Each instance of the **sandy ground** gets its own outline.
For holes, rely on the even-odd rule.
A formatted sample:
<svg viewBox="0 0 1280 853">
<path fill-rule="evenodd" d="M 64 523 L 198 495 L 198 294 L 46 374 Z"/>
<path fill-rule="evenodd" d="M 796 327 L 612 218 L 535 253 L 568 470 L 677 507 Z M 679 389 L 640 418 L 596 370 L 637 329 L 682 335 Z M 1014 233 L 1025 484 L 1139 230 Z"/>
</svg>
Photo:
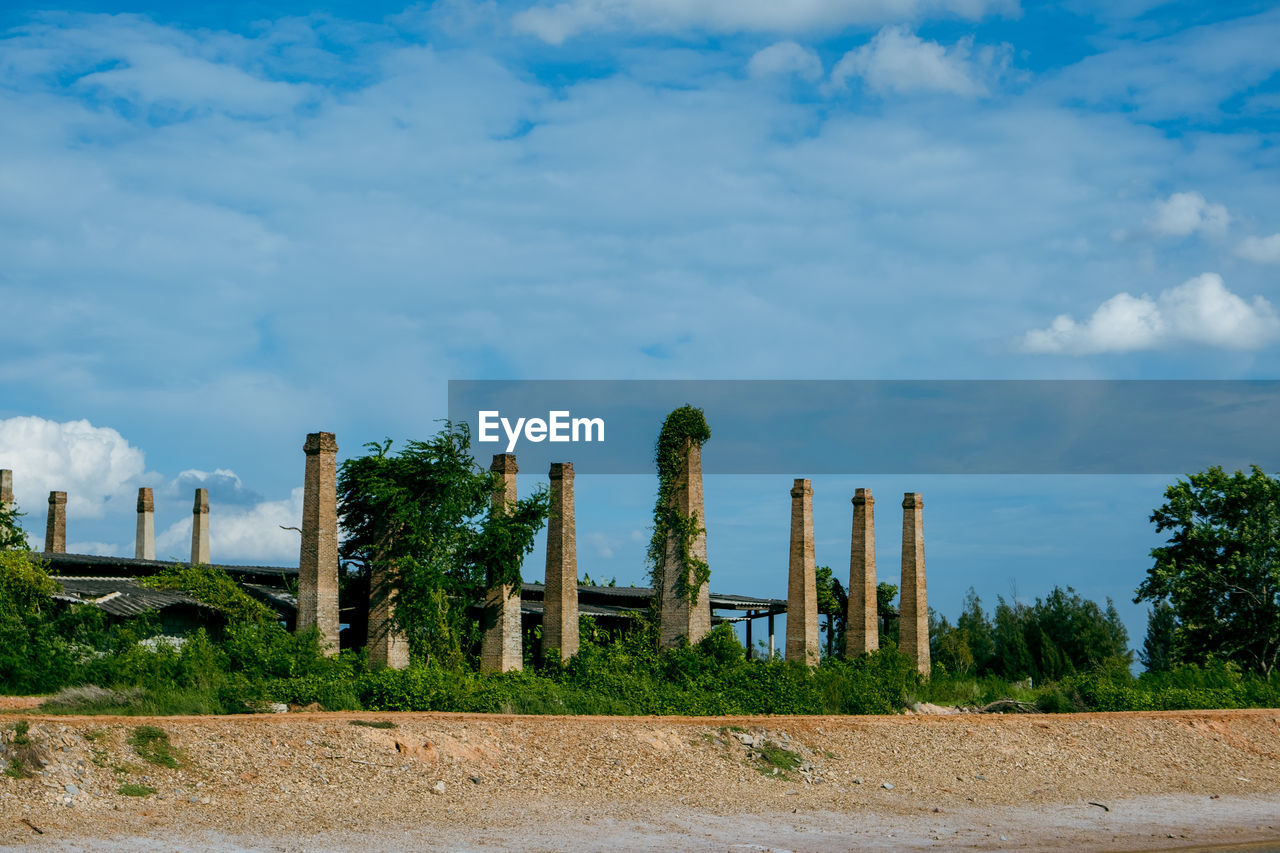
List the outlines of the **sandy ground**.
<svg viewBox="0 0 1280 853">
<path fill-rule="evenodd" d="M 0 778 L 0 846 L 73 850 L 538 850 L 1159 849 L 1227 843 L 1280 843 L 1280 710 L 1128 714 L 693 718 L 531 717 L 450 714 L 296 713 L 269 716 L 177 718 L 44 717 L 29 715 L 31 746 L 45 763 L 31 779 Z M 136 726 L 163 727 L 184 765 L 176 770 L 149 764 L 128 743 Z M 136 798 L 118 793 L 122 784 L 147 785 L 157 793 Z M 0 724 L 7 755 L 14 755 L 11 715 Z M 373 720 L 395 723 L 385 730 L 352 723 Z M 798 765 L 776 769 L 769 755 Z"/>
</svg>

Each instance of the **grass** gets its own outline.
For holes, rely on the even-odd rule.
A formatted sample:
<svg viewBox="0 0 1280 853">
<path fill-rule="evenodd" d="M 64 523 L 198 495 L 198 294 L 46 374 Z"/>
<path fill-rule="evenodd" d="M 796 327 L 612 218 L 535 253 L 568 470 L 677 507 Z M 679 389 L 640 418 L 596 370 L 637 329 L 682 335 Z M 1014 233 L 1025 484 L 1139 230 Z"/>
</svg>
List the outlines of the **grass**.
<svg viewBox="0 0 1280 853">
<path fill-rule="evenodd" d="M 169 742 L 168 735 L 164 730 L 155 726 L 146 725 L 135 728 L 130 742 L 137 754 L 145 760 L 155 765 L 176 769 L 182 766 L 181 762 Z"/>
<path fill-rule="evenodd" d="M 20 758 L 12 757 L 9 761 L 3 772 L 5 776 L 16 779 L 27 778 L 33 776 Z"/>
<path fill-rule="evenodd" d="M 150 796 L 156 793 L 156 789 L 147 785 L 132 783 L 126 783 L 118 786 L 117 793 L 121 795 L 133 797 L 145 797 Z"/>
<path fill-rule="evenodd" d="M 350 720 L 349 725 L 358 726 L 380 729 L 394 729 L 398 727 L 395 722 L 387 720 Z"/>
<path fill-rule="evenodd" d="M 32 743 L 29 737 L 29 722 L 25 720 L 21 720 L 14 725 L 13 744 L 16 746 L 28 746 Z"/>
</svg>

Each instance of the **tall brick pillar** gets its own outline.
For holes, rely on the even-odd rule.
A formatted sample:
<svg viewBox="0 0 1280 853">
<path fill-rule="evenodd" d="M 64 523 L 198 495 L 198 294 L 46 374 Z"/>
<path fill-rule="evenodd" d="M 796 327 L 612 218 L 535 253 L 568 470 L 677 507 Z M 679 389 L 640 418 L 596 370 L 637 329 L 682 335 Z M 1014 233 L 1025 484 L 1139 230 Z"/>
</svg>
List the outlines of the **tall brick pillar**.
<svg viewBox="0 0 1280 853">
<path fill-rule="evenodd" d="M 322 647 L 327 655 L 337 654 L 339 647 L 339 607 L 338 592 L 339 578 L 336 457 L 338 449 L 335 435 L 327 432 L 308 433 L 303 449 L 305 456 L 304 492 L 300 550 L 296 629 L 299 633 L 314 628 L 318 631 Z"/>
<path fill-rule="evenodd" d="M 879 645 L 879 625 L 877 604 L 874 520 L 874 499 L 869 489 L 857 488 L 852 499 L 853 511 L 845 653 L 847 660 L 878 649 Z"/>
<path fill-rule="evenodd" d="M 574 471 L 572 463 L 552 463 L 549 472 L 551 507 L 547 533 L 543 631 L 542 644 L 544 650 L 558 649 L 562 661 L 576 654 L 579 644 L 578 597 L 574 495 Z"/>
<path fill-rule="evenodd" d="M 153 490 L 147 486 L 138 489 L 135 553 L 136 559 L 155 560 L 154 507 Z"/>
<path fill-rule="evenodd" d="M 929 675 L 931 666 L 929 640 L 922 510 L 923 502 L 921 493 L 906 493 L 902 502 L 903 512 L 900 606 L 900 650 L 910 658 L 922 674 Z"/>
<path fill-rule="evenodd" d="M 481 664 L 485 672 L 503 672 L 522 669 L 523 656 L 519 591 L 509 584 L 501 584 L 490 589 L 486 598 L 484 620 L 486 627 L 482 641 Z M 495 514 L 506 512 L 506 508 L 517 500 L 516 481 L 518 467 L 515 454 L 494 454 L 491 470 L 500 474 L 500 484 L 493 497 L 493 509 Z"/>
<path fill-rule="evenodd" d="M 9 469 L 0 469 L 0 506 L 11 508 L 15 505 L 15 500 L 13 490 L 13 472 Z"/>
<path fill-rule="evenodd" d="M 819 638 L 819 619 L 816 584 L 812 497 L 813 493 L 810 479 L 796 479 L 790 494 L 792 499 L 791 506 L 788 598 L 785 656 L 788 661 L 798 661 L 815 667 L 820 661 Z"/>
<path fill-rule="evenodd" d="M 210 508 L 208 490 L 204 488 L 196 488 L 193 509 L 193 521 L 191 547 L 191 564 L 210 564 L 210 543 L 209 516 Z"/>
<path fill-rule="evenodd" d="M 409 646 L 407 640 L 394 621 L 397 589 L 390 570 L 378 563 L 371 575 L 370 583 L 367 634 L 367 650 L 370 667 L 404 669 L 409 665 Z"/>
<path fill-rule="evenodd" d="M 51 491 L 49 495 L 45 542 L 44 550 L 48 553 L 66 553 L 66 511 L 67 493 L 59 491 Z"/>
<path fill-rule="evenodd" d="M 678 591 L 678 554 L 675 533 L 668 534 L 662 577 L 660 627 L 660 644 L 663 649 L 679 646 L 685 637 L 690 644 L 698 643 L 710 630 L 711 624 L 708 583 L 701 584 L 692 602 Z M 685 446 L 684 459 L 672 498 L 678 513 L 683 517 L 694 517 L 700 530 L 690 548 L 690 556 L 706 562 L 707 553 L 701 458 L 701 448 L 696 442 L 688 441 Z"/>
</svg>

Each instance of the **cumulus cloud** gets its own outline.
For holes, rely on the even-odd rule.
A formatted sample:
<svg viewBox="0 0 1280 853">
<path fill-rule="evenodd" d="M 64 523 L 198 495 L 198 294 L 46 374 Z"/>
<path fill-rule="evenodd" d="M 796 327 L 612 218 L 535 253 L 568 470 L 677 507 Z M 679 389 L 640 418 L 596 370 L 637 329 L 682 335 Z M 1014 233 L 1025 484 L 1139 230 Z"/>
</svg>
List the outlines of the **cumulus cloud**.
<svg viewBox="0 0 1280 853">
<path fill-rule="evenodd" d="M 1153 216 L 1149 223 L 1153 232 L 1161 236 L 1184 237 L 1197 232 L 1218 237 L 1225 233 L 1230 217 L 1227 209 L 1223 204 L 1210 203 L 1198 192 L 1173 193 L 1166 199 L 1156 202 Z"/>
<path fill-rule="evenodd" d="M 1275 264 L 1280 263 L 1280 232 L 1267 237 L 1250 236 L 1241 241 L 1236 248 L 1236 254 L 1241 257 L 1257 263 L 1268 264 Z"/>
<path fill-rule="evenodd" d="M 971 39 L 965 39 L 948 48 L 937 42 L 922 39 L 905 27 L 895 26 L 882 29 L 870 42 L 845 54 L 832 70 L 831 85 L 837 89 L 846 88 L 852 78 L 860 78 L 868 89 L 878 93 L 940 93 L 971 97 L 987 94 L 988 89 L 980 79 L 981 67 L 990 67 L 996 56 L 988 48 L 975 60 Z"/>
<path fill-rule="evenodd" d="M 759 51 L 752 56 L 748 64 L 748 73 L 754 78 L 758 78 L 779 75 L 794 75 L 811 82 L 821 78 L 823 71 L 821 60 L 813 50 L 804 47 L 793 41 L 788 40 L 773 44 Z"/>
<path fill-rule="evenodd" d="M 1028 332 L 1022 341 L 1025 350 L 1038 353 L 1091 354 L 1164 348 L 1186 344 L 1245 350 L 1258 349 L 1280 339 L 1280 321 L 1272 305 L 1260 295 L 1248 301 L 1229 291 L 1218 274 L 1205 273 L 1178 286 L 1162 292 L 1155 298 L 1121 293 L 1103 302 L 1087 321 L 1078 323 L 1068 315 L 1058 316 L 1048 328 Z"/>
<path fill-rule="evenodd" d="M 13 469 L 15 495 L 20 507 L 31 516 L 44 515 L 49 490 L 65 491 L 68 495 L 68 516 L 102 517 L 111 501 L 133 501 L 137 496 L 135 490 L 145 470 L 144 452 L 129 444 L 115 429 L 94 426 L 87 420 L 57 422 L 33 416 L 0 419 L 0 468 Z M 34 527 L 29 520 L 25 526 Z"/>
<path fill-rule="evenodd" d="M 783 3 L 776 0 L 566 0 L 555 4 L 539 3 L 513 16 L 515 30 L 533 35 L 549 43 L 559 44 L 583 32 L 623 29 L 636 29 L 675 33 L 692 30 L 715 32 L 807 32 L 938 16 L 978 19 L 988 14 L 1017 13 L 1018 0 L 792 0 Z"/>
<path fill-rule="evenodd" d="M 303 488 L 294 488 L 288 500 L 261 501 L 249 507 L 220 507 L 211 500 L 210 515 L 210 557 L 216 563 L 249 561 L 258 564 L 296 565 L 299 556 L 300 534 L 295 530 L 286 530 L 281 527 L 299 527 L 302 514 Z M 157 556 L 163 559 L 173 558 L 184 560 L 189 557 L 192 522 L 190 515 L 170 526 L 157 536 Z"/>
<path fill-rule="evenodd" d="M 211 504 L 251 505 L 262 500 L 262 496 L 244 487 L 240 477 L 232 470 L 219 468 L 212 472 L 192 469 L 181 472 L 170 486 L 170 493 L 178 497 L 193 495 L 194 489 L 203 488 L 208 490 Z"/>
</svg>

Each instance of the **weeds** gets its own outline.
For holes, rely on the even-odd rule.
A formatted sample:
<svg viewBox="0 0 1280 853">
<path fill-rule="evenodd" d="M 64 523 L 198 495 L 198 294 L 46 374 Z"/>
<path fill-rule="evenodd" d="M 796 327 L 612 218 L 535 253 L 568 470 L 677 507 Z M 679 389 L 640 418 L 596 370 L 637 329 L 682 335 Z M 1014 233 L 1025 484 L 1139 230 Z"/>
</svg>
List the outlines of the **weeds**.
<svg viewBox="0 0 1280 853">
<path fill-rule="evenodd" d="M 34 776 L 26 767 L 23 761 L 17 757 L 11 757 L 8 762 L 3 772 L 5 776 L 16 779 L 29 778 Z"/>
<path fill-rule="evenodd" d="M 175 769 L 180 768 L 182 764 L 169 742 L 168 735 L 164 730 L 154 726 L 145 725 L 135 728 L 130 742 L 137 754 L 145 760 L 155 765 Z"/>
<path fill-rule="evenodd" d="M 398 727 L 395 722 L 387 720 L 351 720 L 349 724 L 355 726 L 359 726 L 377 729 L 394 729 Z"/>
<path fill-rule="evenodd" d="M 135 797 L 146 797 L 156 794 L 156 788 L 147 785 L 132 783 L 123 783 L 117 789 L 117 793 L 124 796 Z"/>
</svg>

